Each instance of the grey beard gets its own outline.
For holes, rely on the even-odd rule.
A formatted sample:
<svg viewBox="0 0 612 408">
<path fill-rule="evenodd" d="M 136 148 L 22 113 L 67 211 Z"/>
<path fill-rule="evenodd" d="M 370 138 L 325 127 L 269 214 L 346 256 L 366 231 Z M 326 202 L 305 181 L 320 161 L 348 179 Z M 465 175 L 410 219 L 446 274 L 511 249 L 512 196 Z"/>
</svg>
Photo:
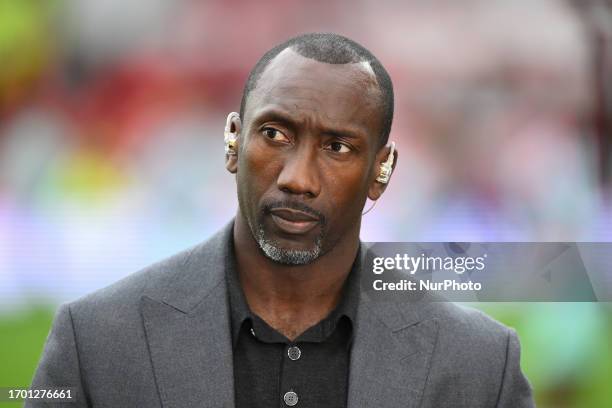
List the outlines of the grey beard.
<svg viewBox="0 0 612 408">
<path fill-rule="evenodd" d="M 311 250 L 291 250 L 279 248 L 274 241 L 269 240 L 265 237 L 265 233 L 262 227 L 260 227 L 257 233 L 257 241 L 260 247 L 266 256 L 273 261 L 287 265 L 306 265 L 316 260 L 321 254 L 321 236 L 318 236 L 315 242 L 315 247 Z"/>
</svg>

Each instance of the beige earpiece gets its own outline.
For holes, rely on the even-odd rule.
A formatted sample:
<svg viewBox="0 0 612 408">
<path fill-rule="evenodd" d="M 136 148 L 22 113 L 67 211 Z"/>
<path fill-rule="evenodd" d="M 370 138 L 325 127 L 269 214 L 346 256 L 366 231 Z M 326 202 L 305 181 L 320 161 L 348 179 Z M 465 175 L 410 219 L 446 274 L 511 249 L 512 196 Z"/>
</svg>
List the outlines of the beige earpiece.
<svg viewBox="0 0 612 408">
<path fill-rule="evenodd" d="M 391 149 L 386 161 L 381 164 L 379 174 L 375 180 L 383 184 L 387 184 L 388 183 L 393 170 L 393 165 L 395 157 L 394 153 L 395 151 L 395 143 L 391 141 Z"/>
<path fill-rule="evenodd" d="M 385 162 L 380 165 L 379 175 L 377 176 L 376 181 L 382 184 L 387 184 L 393 171 L 393 166 L 395 158 L 395 143 L 390 141 L 390 152 Z M 362 216 L 368 214 L 375 206 L 378 200 L 374 200 L 372 204 L 366 211 L 362 213 Z"/>
<path fill-rule="evenodd" d="M 236 112 L 230 112 L 227 117 L 224 132 L 225 153 L 228 155 L 237 155 L 236 148 L 236 144 L 237 138 L 235 133 L 231 132 L 232 120 L 235 118 L 239 118 L 239 114 Z"/>
</svg>

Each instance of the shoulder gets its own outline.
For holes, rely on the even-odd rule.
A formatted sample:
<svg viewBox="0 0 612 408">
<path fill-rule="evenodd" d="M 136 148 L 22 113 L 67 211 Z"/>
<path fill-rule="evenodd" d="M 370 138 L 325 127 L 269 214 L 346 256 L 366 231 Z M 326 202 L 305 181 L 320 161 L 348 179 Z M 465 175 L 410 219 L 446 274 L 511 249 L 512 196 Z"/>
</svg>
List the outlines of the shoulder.
<svg viewBox="0 0 612 408">
<path fill-rule="evenodd" d="M 227 239 L 230 227 L 228 226 L 206 241 L 146 267 L 106 287 L 84 296 L 66 305 L 75 320 L 95 321 L 97 326 L 108 324 L 114 326 L 122 326 L 130 320 L 139 319 L 141 299 L 146 296 L 164 302 L 180 304 L 189 300 L 193 297 L 198 296 L 209 287 L 216 285 L 218 280 L 222 277 L 223 264 L 227 249 Z"/>
<path fill-rule="evenodd" d="M 516 334 L 514 330 L 495 320 L 483 312 L 467 306 L 446 302 L 428 304 L 427 316 L 437 322 L 438 334 L 436 345 L 436 354 L 445 362 L 441 364 L 452 371 L 452 366 L 464 372 L 476 372 L 480 374 L 493 374 L 500 376 L 506 366 L 508 355 L 518 351 L 519 346 Z"/>
<path fill-rule="evenodd" d="M 458 406 L 475 406 L 474 401 L 487 399 L 486 406 L 534 407 L 531 388 L 520 367 L 520 344 L 516 332 L 511 328 L 506 326 L 480 311 L 466 306 L 449 303 L 430 304 L 429 317 L 437 322 L 438 331 L 433 352 L 427 400 L 440 401 L 451 392 Z M 439 406 L 443 404 L 433 404 Z"/>
<path fill-rule="evenodd" d="M 139 300 L 142 295 L 152 288 L 158 287 L 166 281 L 171 280 L 174 275 L 179 275 L 182 269 L 188 262 L 193 252 L 204 244 L 199 245 L 182 251 L 169 257 L 147 266 L 106 287 L 99 289 L 72 302 L 69 305 L 72 310 L 79 310 L 89 308 L 93 309 L 110 305 L 116 306 L 127 305 Z"/>
<path fill-rule="evenodd" d="M 191 248 L 142 269 L 106 287 L 84 296 L 68 304 L 64 308 L 68 310 L 78 339 L 86 342 L 91 341 L 95 342 L 101 333 L 105 333 L 108 340 L 112 337 L 120 339 L 124 336 L 133 337 L 140 337 L 140 305 L 142 297 L 153 288 L 161 287 L 166 282 L 181 274 L 182 268 L 188 260 L 195 248 Z"/>
<path fill-rule="evenodd" d="M 428 305 L 427 315 L 437 319 L 440 325 L 445 329 L 458 334 L 489 338 L 506 337 L 510 329 L 485 313 L 472 307 L 467 306 L 450 302 L 435 302 Z"/>
</svg>

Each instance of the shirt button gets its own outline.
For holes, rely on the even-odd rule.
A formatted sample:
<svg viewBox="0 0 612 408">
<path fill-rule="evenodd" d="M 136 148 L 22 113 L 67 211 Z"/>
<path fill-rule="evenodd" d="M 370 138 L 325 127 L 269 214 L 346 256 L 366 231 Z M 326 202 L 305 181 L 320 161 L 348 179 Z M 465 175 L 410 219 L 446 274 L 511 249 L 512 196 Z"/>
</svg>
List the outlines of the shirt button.
<svg viewBox="0 0 612 408">
<path fill-rule="evenodd" d="M 289 406 L 295 406 L 298 402 L 298 396 L 295 392 L 291 391 L 285 393 L 283 398 L 286 405 Z"/>
<path fill-rule="evenodd" d="M 289 359 L 293 361 L 298 360 L 301 356 L 301 351 L 298 346 L 293 346 L 288 348 L 287 352 Z"/>
</svg>

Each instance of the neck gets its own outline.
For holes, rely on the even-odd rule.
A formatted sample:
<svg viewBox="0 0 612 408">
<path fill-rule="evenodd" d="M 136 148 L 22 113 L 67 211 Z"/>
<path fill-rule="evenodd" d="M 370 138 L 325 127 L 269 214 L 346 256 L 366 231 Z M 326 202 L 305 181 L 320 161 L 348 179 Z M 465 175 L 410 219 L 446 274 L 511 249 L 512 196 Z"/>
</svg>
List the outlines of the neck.
<svg viewBox="0 0 612 408">
<path fill-rule="evenodd" d="M 350 271 L 359 247 L 358 226 L 351 233 L 354 237 L 343 239 L 329 251 L 310 264 L 297 266 L 279 264 L 267 258 L 262 252 L 252 234 L 247 222 L 239 211 L 235 221 L 233 234 L 239 278 L 248 304 L 253 312 L 291 339 L 329 314 L 339 301 L 344 283 Z"/>
</svg>

